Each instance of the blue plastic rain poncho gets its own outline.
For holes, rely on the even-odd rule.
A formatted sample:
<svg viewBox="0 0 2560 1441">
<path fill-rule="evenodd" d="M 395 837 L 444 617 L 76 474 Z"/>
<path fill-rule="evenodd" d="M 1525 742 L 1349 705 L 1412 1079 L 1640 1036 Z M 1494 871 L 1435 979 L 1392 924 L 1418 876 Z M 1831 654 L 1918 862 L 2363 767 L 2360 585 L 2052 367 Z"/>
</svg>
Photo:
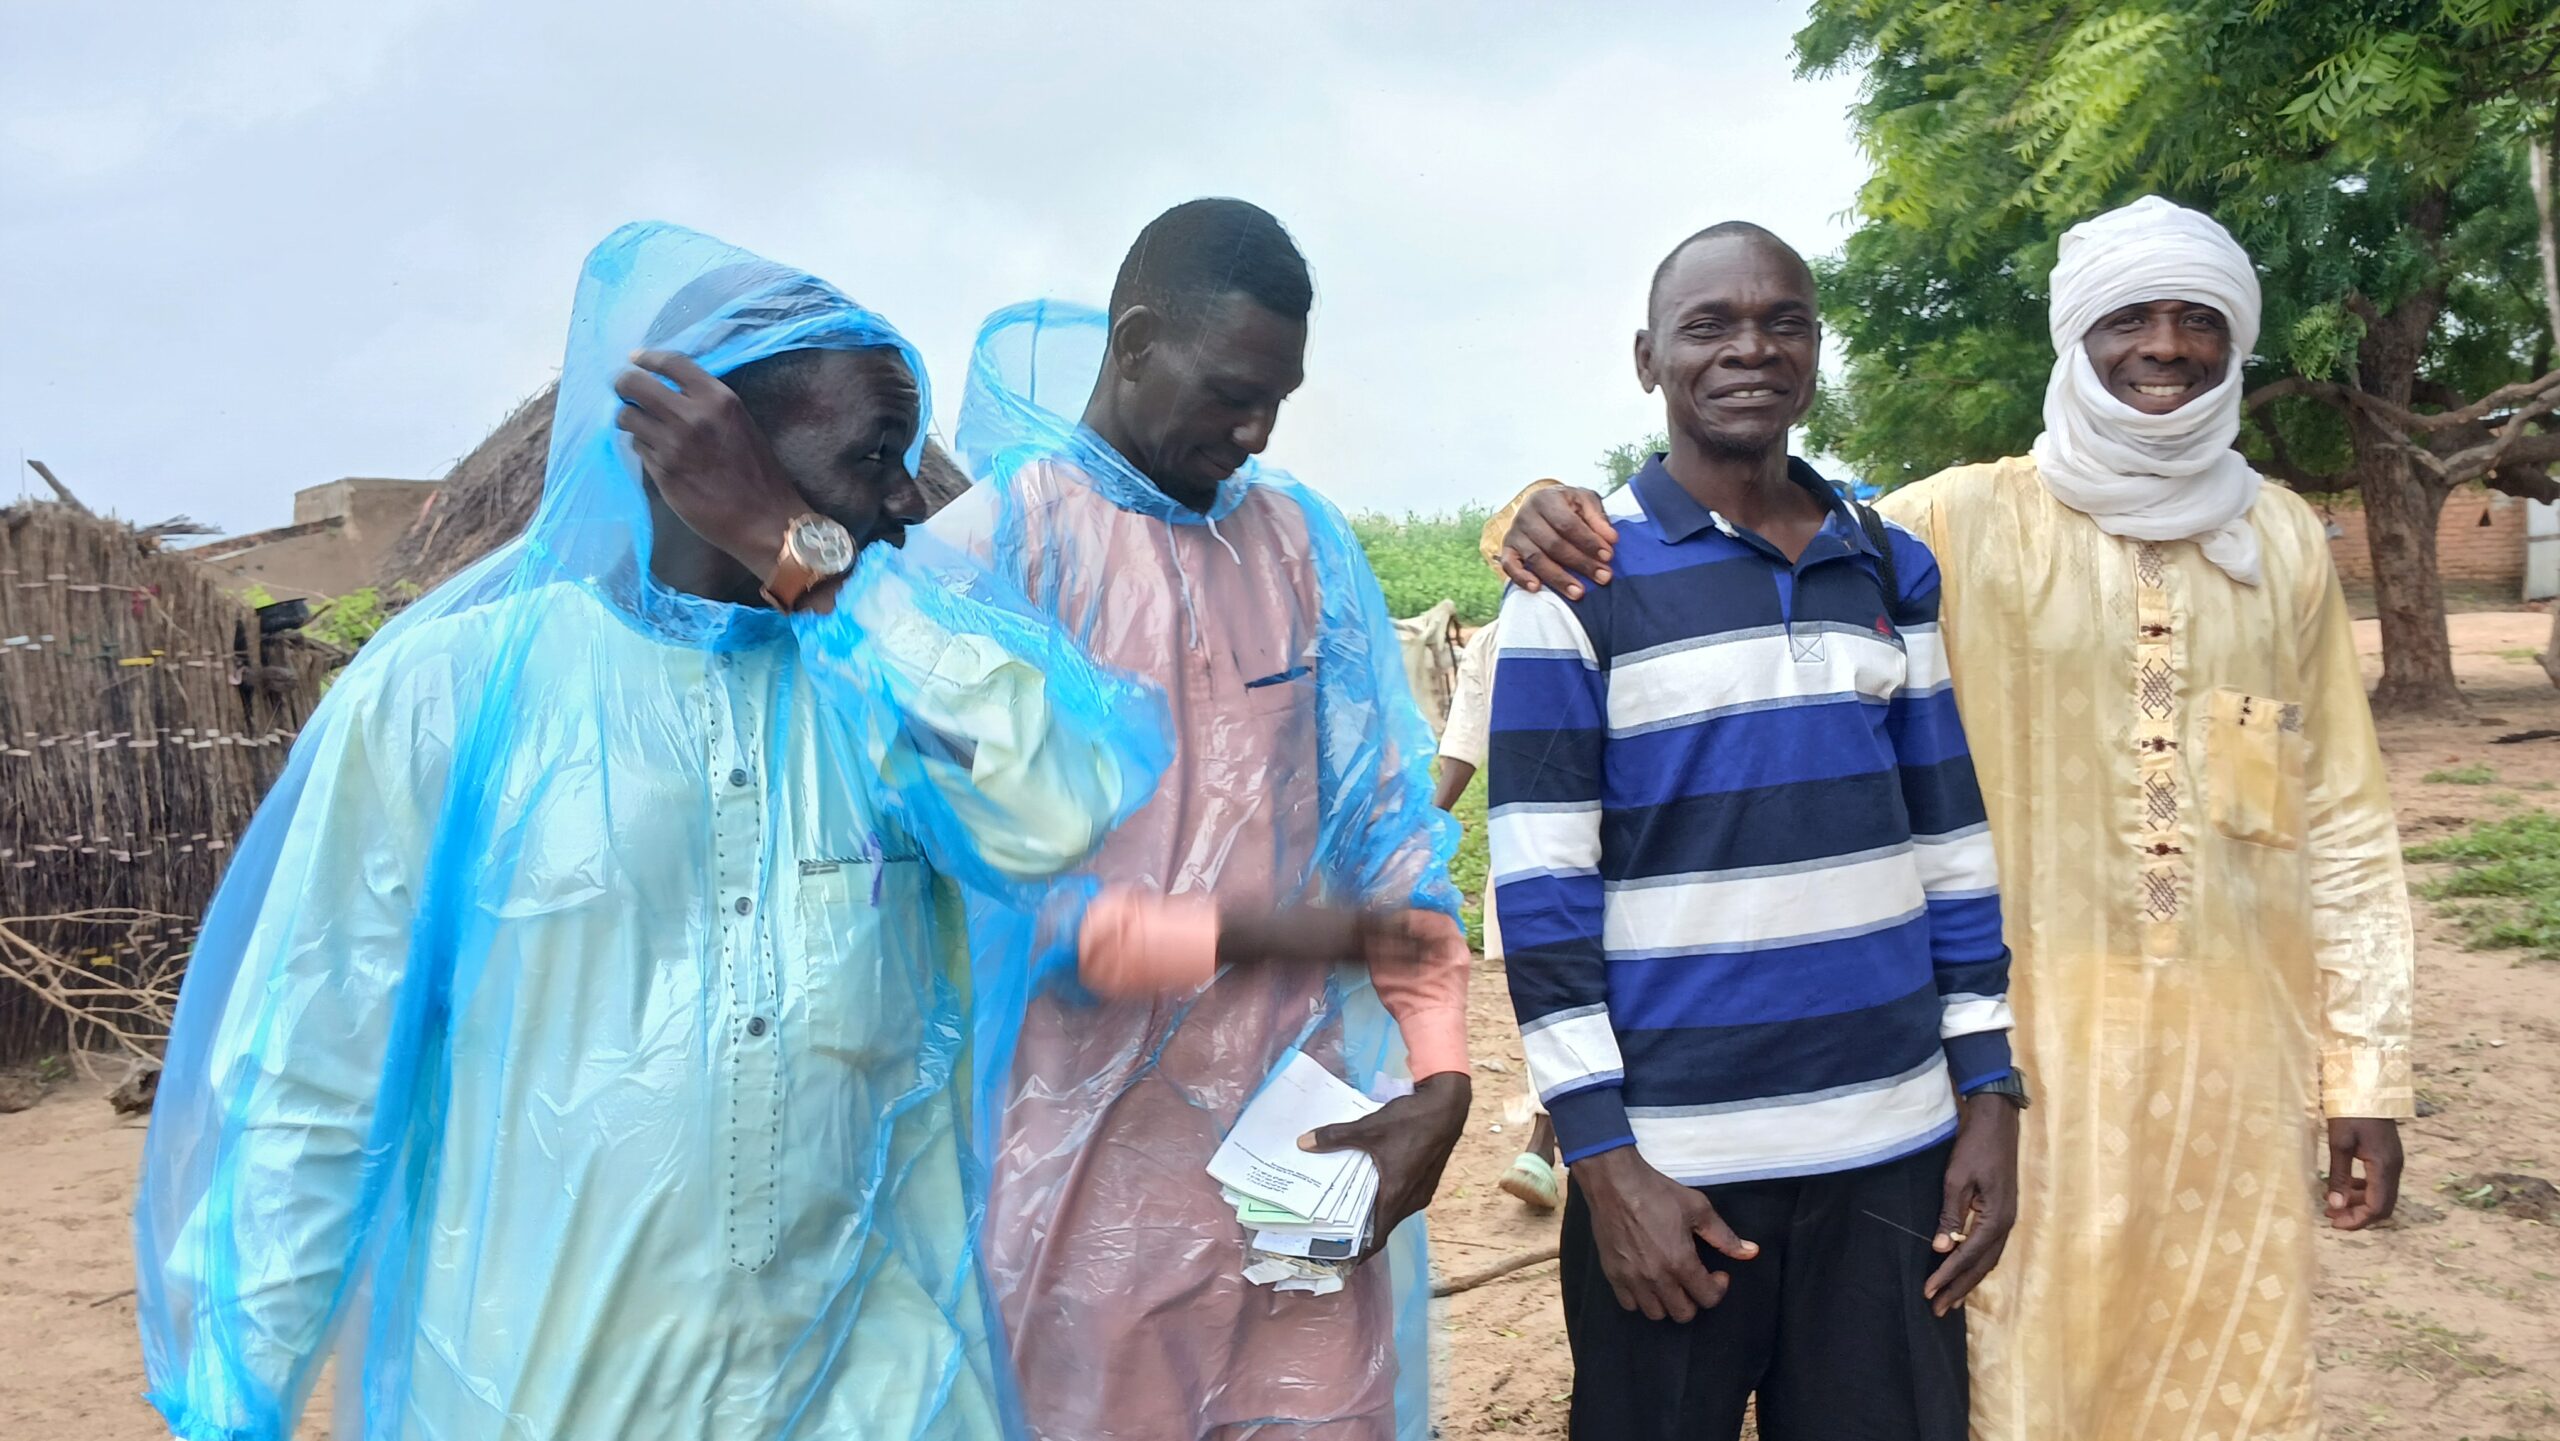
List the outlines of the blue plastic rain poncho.
<svg viewBox="0 0 2560 1441">
<path fill-rule="evenodd" d="M 288 1435 L 334 1342 L 340 1438 L 980 1438 L 998 1433 L 1003 1382 L 991 1363 L 974 1236 L 981 1195 L 963 1172 L 969 1017 L 959 884 L 1025 908 L 1153 785 L 1152 699 L 1103 675 L 979 571 L 872 546 L 829 616 L 790 617 L 673 594 L 648 574 L 650 520 L 610 383 L 638 346 L 679 349 L 716 374 L 785 349 L 895 347 L 923 382 L 914 352 L 888 324 L 817 280 L 677 228 L 624 228 L 589 257 L 577 294 L 541 508 L 527 533 L 415 605 L 364 649 L 308 726 L 212 907 L 181 998 L 149 1141 L 137 1218 L 142 1326 L 154 1402 L 188 1441 Z"/>
<path fill-rule="evenodd" d="M 1410 693 L 1391 619 L 1356 540 L 1333 507 L 1288 477 L 1249 468 L 1225 483 L 1207 515 L 1179 506 L 1077 422 L 1100 366 L 1107 321 L 1089 309 L 1044 302 L 1001 311 L 985 325 L 974 357 L 957 442 L 979 482 L 928 529 L 998 566 L 1098 660 L 1164 687 L 1173 718 L 1174 760 L 1158 796 L 1107 841 L 1093 868 L 1104 883 L 1253 904 L 1317 901 L 1433 909 L 1446 915 L 1446 942 L 1420 976 L 1238 972 L 1158 1001 L 1104 1001 L 1060 985 L 1031 998 L 1010 1072 L 988 1075 L 982 1118 L 992 1150 L 987 1255 L 1031 1428 L 1046 1441 L 1315 1433 L 1331 1438 L 1421 1437 L 1428 1433 L 1423 1228 L 1418 1217 L 1334 1295 L 1279 1294 L 1243 1281 L 1248 1238 L 1204 1167 L 1238 1113 L 1293 1044 L 1375 1095 L 1408 1073 L 1408 1046 L 1431 1069 L 1464 1069 L 1465 947 L 1446 870 L 1455 825 L 1430 805 L 1431 734 Z"/>
</svg>

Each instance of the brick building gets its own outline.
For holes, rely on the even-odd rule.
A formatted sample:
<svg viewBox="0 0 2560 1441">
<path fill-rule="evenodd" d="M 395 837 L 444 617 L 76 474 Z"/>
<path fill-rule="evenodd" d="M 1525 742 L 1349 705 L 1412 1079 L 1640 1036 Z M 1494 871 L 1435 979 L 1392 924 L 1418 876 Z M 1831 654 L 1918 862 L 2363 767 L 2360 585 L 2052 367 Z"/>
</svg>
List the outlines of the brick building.
<svg viewBox="0 0 2560 1441">
<path fill-rule="evenodd" d="M 2535 507 L 2526 501 L 2479 487 L 2464 487 L 2453 494 L 2441 512 L 2438 530 L 2438 558 L 2441 575 L 2446 582 L 2485 586 L 2512 585 L 2521 597 L 2527 577 L 2529 530 L 2549 533 L 2548 510 L 2538 525 L 2531 517 Z M 2363 508 L 2352 502 L 2341 504 L 2333 497 L 2309 497 L 2331 525 L 2331 556 L 2342 578 L 2351 586 L 2371 584 L 2372 567 Z M 2549 548 L 2554 540 L 2536 537 L 2531 544 Z"/>
</svg>

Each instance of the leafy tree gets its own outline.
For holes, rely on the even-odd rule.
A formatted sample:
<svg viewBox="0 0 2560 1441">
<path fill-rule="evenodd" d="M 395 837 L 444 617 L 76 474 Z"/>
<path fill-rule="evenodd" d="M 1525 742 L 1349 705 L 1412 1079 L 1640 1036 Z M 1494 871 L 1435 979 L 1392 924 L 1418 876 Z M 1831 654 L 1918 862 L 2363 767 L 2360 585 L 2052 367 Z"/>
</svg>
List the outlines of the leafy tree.
<svg viewBox="0 0 2560 1441">
<path fill-rule="evenodd" d="M 1605 450 L 1597 464 L 1604 478 L 1601 494 L 1610 494 L 1623 487 L 1645 465 L 1652 455 L 1668 448 L 1667 432 L 1657 432 L 1639 441 L 1622 443 Z"/>
<path fill-rule="evenodd" d="M 2160 193 L 2220 217 L 2259 261 L 2267 299 L 2262 338 L 2249 366 L 2247 452 L 2266 475 L 2309 491 L 2359 491 L 2368 515 L 2386 657 L 2381 707 L 2458 708 L 2435 552 L 2437 515 L 2453 487 L 2475 480 L 2533 498 L 2558 498 L 2560 379 L 2540 289 L 2530 174 L 2560 102 L 2560 8 L 2524 0 L 2146 0 L 2100 7 L 2049 0 L 1954 6 L 1933 0 L 1815 0 L 1797 52 L 1806 73 L 1862 72 L 1855 125 L 1877 168 L 1859 196 L 1860 229 L 1821 270 L 1826 322 L 1844 339 L 1851 362 L 1814 414 L 1813 441 L 1888 486 L 1954 463 L 2022 452 L 2037 434 L 2050 355 L 2044 282 L 2068 224 L 2146 193 Z"/>
</svg>

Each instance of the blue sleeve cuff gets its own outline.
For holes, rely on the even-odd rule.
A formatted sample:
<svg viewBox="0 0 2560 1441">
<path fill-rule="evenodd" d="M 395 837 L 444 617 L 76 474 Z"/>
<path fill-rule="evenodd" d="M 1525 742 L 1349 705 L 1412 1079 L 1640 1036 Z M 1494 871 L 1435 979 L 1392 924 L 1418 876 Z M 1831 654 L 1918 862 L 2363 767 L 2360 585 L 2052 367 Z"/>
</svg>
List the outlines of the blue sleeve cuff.
<svg viewBox="0 0 2560 1441">
<path fill-rule="evenodd" d="M 2010 1075 L 2014 1065 L 2009 1036 L 2006 1031 L 1990 1031 L 1952 1037 L 1944 1042 L 1944 1050 L 1951 1077 L 1959 1094 L 1967 1094 Z"/>
<path fill-rule="evenodd" d="M 1566 1165 L 1593 1155 L 1635 1143 L 1626 1114 L 1620 1085 L 1609 1082 L 1549 1098 L 1545 1105 L 1555 1130 L 1561 1158 Z"/>
</svg>

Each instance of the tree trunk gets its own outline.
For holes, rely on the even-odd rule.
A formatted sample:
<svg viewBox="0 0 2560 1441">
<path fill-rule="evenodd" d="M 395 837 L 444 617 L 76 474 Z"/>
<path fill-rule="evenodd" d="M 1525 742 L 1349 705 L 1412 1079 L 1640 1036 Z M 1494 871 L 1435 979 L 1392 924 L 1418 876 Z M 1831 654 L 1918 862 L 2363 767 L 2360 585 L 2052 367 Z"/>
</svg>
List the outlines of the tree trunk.
<svg viewBox="0 0 2560 1441">
<path fill-rule="evenodd" d="M 2458 713 L 2468 709 L 2454 675 L 2437 550 L 2438 520 L 2449 490 L 2418 470 L 2413 459 L 2396 449 L 2370 417 L 2359 412 L 2349 422 L 2356 449 L 2355 471 L 2366 511 L 2368 542 L 2376 585 L 2384 670 L 2372 702 L 2376 710 L 2410 713 Z M 2358 385 L 2363 391 L 2406 407 L 2412 400 L 2428 336 L 2442 308 L 2445 284 L 2439 279 L 2405 298 L 2387 314 L 2370 314 L 2359 350 Z M 2448 201 L 2441 190 L 2420 197 L 2409 213 L 2409 227 L 2431 251 L 2443 233 Z"/>
<path fill-rule="evenodd" d="M 2528 147 L 2529 175 L 2537 209 L 2539 250 L 2546 308 L 2555 357 L 2560 355 L 2560 220 L 2556 220 L 2553 171 L 2554 145 L 2539 138 Z M 2539 662 L 2555 686 L 2560 686 L 2560 598 L 2552 602 L 2552 633 Z M 2554 139 L 2560 141 L 2560 108 L 2555 108 Z"/>
<path fill-rule="evenodd" d="M 2372 699 L 2377 712 L 2428 713 L 2458 712 L 2466 707 L 2454 677 L 2444 594 L 2435 551 L 2444 493 L 2419 474 L 2406 456 L 2368 449 L 2358 466 L 2375 582 L 2385 670 Z"/>
</svg>

